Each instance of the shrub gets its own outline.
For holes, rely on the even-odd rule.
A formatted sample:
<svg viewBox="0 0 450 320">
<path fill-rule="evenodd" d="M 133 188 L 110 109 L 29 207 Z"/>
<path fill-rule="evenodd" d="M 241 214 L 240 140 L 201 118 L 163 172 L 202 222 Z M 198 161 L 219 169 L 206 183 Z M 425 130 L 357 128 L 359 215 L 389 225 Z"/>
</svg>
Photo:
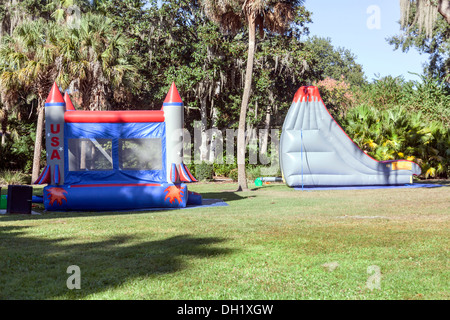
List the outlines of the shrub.
<svg viewBox="0 0 450 320">
<path fill-rule="evenodd" d="M 404 95 L 403 104 L 408 107 L 408 109 L 414 112 L 422 112 L 424 118 L 430 121 L 438 121 L 447 126 L 450 122 L 450 91 L 442 79 L 427 77 L 421 75 L 421 81 L 414 81 L 409 85 L 404 87 Z"/>
<path fill-rule="evenodd" d="M 402 159 L 411 160 L 419 164 L 422 169 L 422 178 L 445 178 L 450 176 L 450 128 L 437 121 L 430 122 L 425 120 L 421 112 L 411 113 L 401 106 L 392 107 L 383 111 L 366 105 L 362 105 L 357 107 L 350 109 L 342 123 L 346 132 L 360 148 L 378 160 L 387 160 Z"/>
<path fill-rule="evenodd" d="M 383 77 L 379 79 L 374 80 L 374 82 L 363 87 L 359 91 L 357 95 L 360 102 L 364 102 L 369 104 L 373 106 L 378 109 L 384 109 L 394 105 L 398 105 L 402 103 L 405 95 L 404 89 L 412 84 L 406 81 L 401 77 L 394 77 L 390 76 Z"/>
<path fill-rule="evenodd" d="M 196 178 L 200 181 L 208 180 L 212 180 L 213 178 L 214 171 L 214 167 L 212 163 L 208 163 L 203 161 L 202 163 L 198 164 L 195 165 L 195 170 Z"/>
<path fill-rule="evenodd" d="M 231 169 L 229 176 L 229 178 L 233 180 L 234 181 L 238 181 L 238 172 L 237 168 L 232 170 Z"/>
<path fill-rule="evenodd" d="M 17 171 L 7 170 L 5 170 L 0 172 L 0 185 L 15 185 L 28 184 L 30 183 L 29 178 L 29 176 L 21 172 Z"/>
<path fill-rule="evenodd" d="M 259 177 L 261 177 L 261 167 L 259 166 L 250 166 L 252 167 L 248 167 L 246 171 L 247 177 L 247 179 L 253 181 Z"/>
<path fill-rule="evenodd" d="M 422 112 L 422 121 L 438 121 L 447 126 L 450 122 L 450 108 L 447 107 L 450 105 L 450 90 L 446 84 L 442 79 L 418 75 L 421 81 L 406 81 L 401 77 L 396 77 L 388 76 L 378 79 L 373 82 L 355 90 L 355 105 L 366 104 L 374 107 L 378 110 L 385 110 L 402 105 L 408 112 Z"/>
<path fill-rule="evenodd" d="M 214 174 L 217 176 L 223 176 L 228 177 L 231 171 L 237 167 L 236 161 L 233 163 L 232 164 L 226 163 L 226 157 L 223 157 L 223 163 L 214 163 L 213 166 L 214 170 Z"/>
<path fill-rule="evenodd" d="M 11 117 L 8 121 L 8 133 L 6 139 L 6 143 L 0 147 L 0 168 L 16 171 L 31 173 L 34 153 L 34 148 L 29 146 L 34 146 L 35 134 L 35 125 L 31 124 L 21 123 L 16 117 Z M 43 148 L 41 155 L 41 161 L 45 161 L 45 149 Z"/>
<path fill-rule="evenodd" d="M 329 78 L 328 77 L 313 84 L 318 87 L 323 101 L 332 115 L 336 118 L 342 118 L 345 114 L 348 109 L 353 105 L 354 101 L 354 97 L 350 87 L 350 84 L 346 82 L 343 75 L 340 80 L 337 80 Z"/>
</svg>

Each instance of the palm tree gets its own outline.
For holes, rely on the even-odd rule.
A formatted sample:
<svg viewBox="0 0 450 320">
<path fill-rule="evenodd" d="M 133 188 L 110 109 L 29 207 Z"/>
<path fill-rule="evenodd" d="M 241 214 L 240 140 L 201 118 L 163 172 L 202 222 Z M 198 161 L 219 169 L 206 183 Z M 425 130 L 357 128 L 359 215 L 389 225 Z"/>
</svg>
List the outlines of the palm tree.
<svg viewBox="0 0 450 320">
<path fill-rule="evenodd" d="M 58 61 L 59 52 L 57 44 L 58 34 L 60 30 L 56 24 L 41 19 L 33 21 L 26 22 L 15 28 L 10 46 L 10 50 L 9 55 L 5 55 L 16 73 L 22 90 L 28 90 L 35 93 L 38 99 L 38 105 L 37 109 L 38 117 L 35 142 L 32 175 L 32 181 L 36 180 L 39 174 L 44 124 L 44 108 L 45 100 L 52 84 L 55 80 L 58 74 Z"/>
<path fill-rule="evenodd" d="M 89 110 L 98 110 L 108 108 L 108 103 L 112 100 L 121 100 L 121 95 L 125 95 L 125 88 L 137 88 L 139 84 L 138 70 L 133 56 L 129 54 L 130 49 L 130 42 L 120 33 L 115 32 L 111 20 L 102 16 L 88 13 L 84 15 L 81 20 L 79 29 L 69 28 L 65 30 L 64 37 L 60 37 L 61 63 L 61 82 L 66 88 L 71 87 L 72 91 L 80 91 L 83 108 Z"/>
<path fill-rule="evenodd" d="M 276 33 L 285 33 L 288 29 L 291 23 L 295 18 L 296 10 L 303 4 L 303 0 L 280 1 L 268 0 L 226 0 L 222 1 L 206 0 L 202 0 L 201 2 L 207 16 L 221 27 L 226 32 L 235 33 L 241 30 L 243 25 L 247 25 L 248 31 L 248 41 L 247 64 L 245 74 L 245 79 L 239 119 L 237 148 L 238 176 L 238 191 L 248 190 L 245 169 L 245 157 L 246 149 L 245 140 L 246 118 L 252 82 L 254 59 L 256 48 L 256 34 L 257 28 L 263 36 L 265 30 Z"/>
<path fill-rule="evenodd" d="M 9 70 L 1 72 L 0 83 L 0 100 L 3 106 L 0 116 L 1 120 L 0 130 L 2 134 L 0 144 L 0 150 L 5 145 L 6 141 L 7 134 L 8 120 L 9 114 L 15 102 L 17 101 L 19 88 L 18 84 L 17 75 L 15 72 Z"/>
<path fill-rule="evenodd" d="M 32 180 L 35 181 L 39 175 L 44 123 L 44 108 L 45 100 L 54 81 L 66 88 L 71 85 L 82 93 L 83 103 L 85 109 L 93 110 L 100 109 L 107 105 L 107 101 L 114 99 L 118 100 L 126 87 L 133 87 L 138 85 L 136 68 L 133 64 L 132 56 L 127 55 L 129 46 L 126 40 L 114 31 L 110 22 L 99 16 L 88 14 L 82 18 L 80 29 L 72 29 L 63 24 L 41 19 L 23 23 L 15 29 L 12 37 L 5 36 L 0 47 L 1 75 L 0 89 L 3 99 L 3 104 L 7 106 L 4 110 L 9 110 L 14 97 L 14 88 L 32 92 L 38 97 L 38 121 L 37 125 L 33 165 Z M 18 82 L 18 86 L 12 85 Z"/>
<path fill-rule="evenodd" d="M 14 38 L 9 35 L 5 35 L 1 38 L 0 47 L 0 101 L 3 107 L 1 114 L 1 127 L 2 135 L 1 144 L 4 145 L 6 141 L 6 129 L 8 125 L 8 120 L 10 112 L 12 111 L 19 97 L 20 89 L 19 73 L 18 71 L 23 62 L 27 60 L 26 56 L 21 52 L 17 50 L 17 44 Z"/>
</svg>

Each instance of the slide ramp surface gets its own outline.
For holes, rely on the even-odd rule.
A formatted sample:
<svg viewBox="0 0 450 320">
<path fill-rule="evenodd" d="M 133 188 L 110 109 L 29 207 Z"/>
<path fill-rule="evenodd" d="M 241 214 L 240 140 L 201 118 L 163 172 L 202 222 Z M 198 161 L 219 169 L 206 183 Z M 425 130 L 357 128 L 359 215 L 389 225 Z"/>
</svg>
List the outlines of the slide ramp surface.
<svg viewBox="0 0 450 320">
<path fill-rule="evenodd" d="M 280 142 L 280 163 L 283 177 L 287 185 L 291 187 L 302 186 L 346 186 L 369 185 L 396 185 L 408 183 L 412 183 L 412 176 L 421 174 L 421 169 L 416 163 L 405 160 L 377 161 L 361 150 L 349 137 L 329 113 L 320 96 L 318 88 L 313 86 L 300 88 L 295 95 L 294 100 L 285 119 Z"/>
</svg>

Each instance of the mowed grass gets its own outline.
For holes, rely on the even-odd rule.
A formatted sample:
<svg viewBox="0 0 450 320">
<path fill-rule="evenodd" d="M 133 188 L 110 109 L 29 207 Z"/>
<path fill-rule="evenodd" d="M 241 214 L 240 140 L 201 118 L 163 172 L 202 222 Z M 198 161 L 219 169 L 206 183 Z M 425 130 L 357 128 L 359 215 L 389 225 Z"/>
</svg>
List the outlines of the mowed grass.
<svg viewBox="0 0 450 320">
<path fill-rule="evenodd" d="M 199 183 L 189 186 L 191 190 L 202 193 L 205 198 L 225 199 L 229 206 L 163 211 L 60 213 L 43 212 L 39 215 L 0 215 L 0 299 L 285 299 L 449 299 L 449 260 L 450 192 L 449 187 L 408 189 L 297 191 L 280 184 L 266 185 L 248 192 L 235 193 L 236 184 L 223 183 Z M 66 272 L 70 265 L 78 265 L 81 271 L 81 289 L 68 290 L 66 283 L 71 274 Z"/>
</svg>

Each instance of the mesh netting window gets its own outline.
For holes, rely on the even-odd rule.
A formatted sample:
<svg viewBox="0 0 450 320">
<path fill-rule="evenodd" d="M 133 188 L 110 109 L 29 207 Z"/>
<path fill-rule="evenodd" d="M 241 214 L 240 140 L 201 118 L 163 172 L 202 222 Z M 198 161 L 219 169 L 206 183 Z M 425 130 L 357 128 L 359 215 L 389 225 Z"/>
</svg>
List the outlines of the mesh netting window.
<svg viewBox="0 0 450 320">
<path fill-rule="evenodd" d="M 68 139 L 69 155 L 69 171 L 88 171 L 111 170 L 113 169 L 112 149 L 112 139 L 92 139 Z"/>
<path fill-rule="evenodd" d="M 144 138 L 142 139 L 119 139 L 119 168 L 122 170 L 162 170 L 162 142 L 160 138 Z"/>
</svg>

